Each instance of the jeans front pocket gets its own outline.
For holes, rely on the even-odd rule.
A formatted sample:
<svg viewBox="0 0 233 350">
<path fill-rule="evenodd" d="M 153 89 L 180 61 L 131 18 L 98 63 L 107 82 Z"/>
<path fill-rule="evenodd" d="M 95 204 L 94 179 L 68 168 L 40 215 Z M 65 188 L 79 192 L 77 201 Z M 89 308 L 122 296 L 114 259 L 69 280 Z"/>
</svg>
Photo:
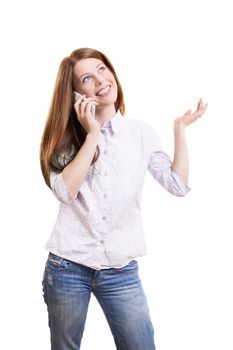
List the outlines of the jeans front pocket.
<svg viewBox="0 0 233 350">
<path fill-rule="evenodd" d="M 70 268 L 71 264 L 71 262 L 70 261 L 66 259 L 56 255 L 50 252 L 46 263 L 46 268 L 55 271 L 55 270 L 59 271 L 63 271 Z"/>
</svg>

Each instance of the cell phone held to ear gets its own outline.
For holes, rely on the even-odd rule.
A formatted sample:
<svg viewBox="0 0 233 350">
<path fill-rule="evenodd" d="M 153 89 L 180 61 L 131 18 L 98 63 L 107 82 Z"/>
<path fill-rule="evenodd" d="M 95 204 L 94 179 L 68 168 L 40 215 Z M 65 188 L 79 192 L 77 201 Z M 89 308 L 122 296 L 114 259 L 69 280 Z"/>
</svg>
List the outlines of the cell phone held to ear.
<svg viewBox="0 0 233 350">
<path fill-rule="evenodd" d="M 76 91 L 73 91 L 74 103 L 76 101 L 78 97 L 83 96 L 81 94 Z M 95 117 L 95 107 L 97 106 L 93 105 L 91 107 L 91 113 L 93 117 L 94 119 Z"/>
</svg>

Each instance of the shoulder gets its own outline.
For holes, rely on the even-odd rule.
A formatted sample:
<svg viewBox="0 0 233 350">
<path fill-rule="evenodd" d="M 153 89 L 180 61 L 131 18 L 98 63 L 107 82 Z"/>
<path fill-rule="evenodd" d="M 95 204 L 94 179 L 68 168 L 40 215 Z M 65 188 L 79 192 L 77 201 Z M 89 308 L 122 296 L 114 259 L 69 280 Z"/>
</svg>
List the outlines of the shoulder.
<svg viewBox="0 0 233 350">
<path fill-rule="evenodd" d="M 141 131 L 141 133 L 147 135 L 147 134 L 156 133 L 157 135 L 155 127 L 153 126 L 147 121 L 138 118 L 128 117 L 130 116 L 125 116 L 125 119 L 126 117 L 128 127 L 133 128 L 133 129 Z"/>
<path fill-rule="evenodd" d="M 138 118 L 127 117 L 128 121 L 128 127 L 130 130 L 135 140 L 135 136 L 137 136 L 141 141 L 144 148 L 149 150 L 149 153 L 156 151 L 163 149 L 162 148 L 161 140 L 155 128 L 148 121 L 142 120 Z"/>
</svg>

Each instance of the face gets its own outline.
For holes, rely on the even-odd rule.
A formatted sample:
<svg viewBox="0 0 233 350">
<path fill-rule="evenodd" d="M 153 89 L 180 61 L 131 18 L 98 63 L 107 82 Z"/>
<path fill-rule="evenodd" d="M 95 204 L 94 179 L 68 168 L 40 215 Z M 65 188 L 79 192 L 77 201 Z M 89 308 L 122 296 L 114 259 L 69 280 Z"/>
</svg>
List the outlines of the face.
<svg viewBox="0 0 233 350">
<path fill-rule="evenodd" d="M 99 101 L 99 106 L 114 104 L 117 98 L 117 85 L 114 76 L 104 63 L 100 60 L 95 58 L 89 58 L 78 61 L 74 66 L 73 72 L 74 74 L 74 82 L 75 88 L 79 93 L 84 94 L 88 97 L 93 97 L 98 103 Z"/>
</svg>

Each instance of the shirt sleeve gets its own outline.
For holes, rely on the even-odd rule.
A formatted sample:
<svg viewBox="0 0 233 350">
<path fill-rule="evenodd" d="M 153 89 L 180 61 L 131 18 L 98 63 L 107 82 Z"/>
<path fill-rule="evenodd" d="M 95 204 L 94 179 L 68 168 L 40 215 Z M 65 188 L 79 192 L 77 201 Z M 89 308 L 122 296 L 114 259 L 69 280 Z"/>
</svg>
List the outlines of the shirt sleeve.
<svg viewBox="0 0 233 350">
<path fill-rule="evenodd" d="M 152 127 L 148 126 L 146 134 L 146 138 L 147 142 L 149 155 L 148 166 L 148 170 L 151 175 L 169 192 L 173 195 L 181 197 L 186 195 L 190 191 L 190 187 L 186 184 L 180 176 L 172 170 L 172 163 L 170 158 L 168 154 L 162 150 L 161 141 L 157 133 Z"/>
<path fill-rule="evenodd" d="M 60 173 L 50 172 L 50 183 L 52 191 L 56 198 L 61 202 L 66 204 L 69 203 L 74 200 L 77 196 L 77 194 L 74 198 L 70 193 L 64 181 L 62 173 Z"/>
</svg>

